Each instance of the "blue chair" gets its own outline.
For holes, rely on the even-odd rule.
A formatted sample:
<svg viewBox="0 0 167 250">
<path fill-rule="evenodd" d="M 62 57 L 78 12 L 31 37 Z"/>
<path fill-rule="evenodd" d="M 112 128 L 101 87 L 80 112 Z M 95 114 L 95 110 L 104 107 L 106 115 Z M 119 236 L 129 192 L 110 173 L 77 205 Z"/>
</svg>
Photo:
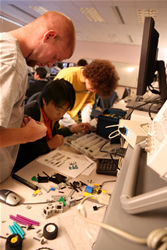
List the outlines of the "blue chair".
<svg viewBox="0 0 167 250">
<path fill-rule="evenodd" d="M 37 99 L 41 92 L 38 92 L 34 94 L 27 100 L 26 104 L 34 100 L 38 100 Z"/>
<path fill-rule="evenodd" d="M 91 117 L 92 119 L 97 115 L 104 111 L 104 110 L 112 107 L 114 103 L 118 98 L 117 93 L 114 91 L 110 97 L 106 98 L 99 97 L 96 93 L 95 98 L 95 103 L 93 107 L 92 114 L 91 112 Z M 96 107 L 101 107 L 99 108 L 103 111 L 96 110 Z"/>
</svg>

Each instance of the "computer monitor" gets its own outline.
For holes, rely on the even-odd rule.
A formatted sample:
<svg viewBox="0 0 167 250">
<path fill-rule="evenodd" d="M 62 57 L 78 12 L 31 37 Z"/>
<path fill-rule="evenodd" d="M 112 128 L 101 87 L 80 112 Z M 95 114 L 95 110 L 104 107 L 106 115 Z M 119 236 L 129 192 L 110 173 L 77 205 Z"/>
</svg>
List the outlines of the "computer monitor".
<svg viewBox="0 0 167 250">
<path fill-rule="evenodd" d="M 126 86 L 121 99 L 123 99 L 130 95 L 131 91 L 131 89 L 127 87 Z"/>
<path fill-rule="evenodd" d="M 153 89 L 152 92 L 156 94 L 160 94 L 161 99 L 166 100 L 167 98 L 166 73 L 165 75 L 165 64 L 163 61 L 159 61 L 157 60 L 158 50 L 158 46 L 159 34 L 155 28 L 154 29 L 155 24 L 154 19 L 151 17 L 147 17 L 145 18 L 143 34 L 141 51 L 140 60 L 138 79 L 137 90 L 136 94 L 140 96 L 144 95 L 147 90 L 147 87 L 151 87 L 151 84 L 154 80 L 156 70 L 158 72 L 159 84 L 159 92 Z"/>
</svg>

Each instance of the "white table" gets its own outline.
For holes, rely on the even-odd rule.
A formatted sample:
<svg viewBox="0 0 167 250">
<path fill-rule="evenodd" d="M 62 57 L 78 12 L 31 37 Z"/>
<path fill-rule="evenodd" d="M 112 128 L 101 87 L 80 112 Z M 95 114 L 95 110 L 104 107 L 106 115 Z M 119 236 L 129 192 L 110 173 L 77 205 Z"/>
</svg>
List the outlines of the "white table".
<svg viewBox="0 0 167 250">
<path fill-rule="evenodd" d="M 13 221 L 9 217 L 10 214 L 15 216 L 19 214 L 36 221 L 40 222 L 40 226 L 34 226 L 35 230 L 28 230 L 24 229 L 25 235 L 22 250 L 34 250 L 43 247 L 47 247 L 52 249 L 89 250 L 96 239 L 99 228 L 83 221 L 77 214 L 77 206 L 79 203 L 78 201 L 76 206 L 71 207 L 65 206 L 63 213 L 55 213 L 51 218 L 46 219 L 42 216 L 42 212 L 46 204 L 30 204 L 31 209 L 27 209 L 27 205 L 23 205 L 9 206 L 0 202 L 0 217 L 1 224 L 0 231 L 0 235 L 7 237 L 5 233 L 11 234 L 8 226 L 13 225 Z M 56 190 L 48 193 L 42 190 L 42 195 L 34 197 L 32 195 L 34 191 L 21 183 L 10 177 L 6 181 L 1 184 L 1 189 L 9 189 L 17 193 L 22 198 L 21 203 L 30 203 L 45 202 L 47 199 L 52 200 L 52 195 L 68 195 L 71 189 L 67 188 L 62 190 L 65 194 L 61 194 Z M 16 174 L 29 181 L 35 184 L 35 183 L 31 181 L 32 176 L 37 176 L 37 174 L 44 177 L 43 170 L 49 175 L 54 174 L 54 170 L 34 160 L 34 161 L 16 173 Z M 38 237 L 36 232 L 40 229 L 42 232 L 45 225 L 50 222 L 55 223 L 58 227 L 58 237 L 53 240 L 49 240 L 43 245 L 32 237 Z M 80 175 L 77 179 L 89 185 L 89 181 L 95 183 L 102 184 L 103 181 L 116 180 L 118 177 L 102 175 L 97 175 L 95 169 L 90 176 Z M 100 206 L 99 204 L 92 201 L 85 201 L 88 214 L 91 218 L 102 222 L 106 207 L 101 208 L 96 211 L 92 210 L 94 205 Z M 108 182 L 103 187 L 107 192 L 111 194 L 114 188 L 115 182 Z M 77 199 L 82 198 L 85 187 L 82 187 L 82 192 L 75 192 L 73 196 Z M 0 249 L 5 249 L 5 239 L 0 238 Z M 54 183 L 50 182 L 48 183 L 40 183 L 46 187 L 48 186 L 54 186 Z M 70 148 L 64 147 L 68 150 Z"/>
</svg>

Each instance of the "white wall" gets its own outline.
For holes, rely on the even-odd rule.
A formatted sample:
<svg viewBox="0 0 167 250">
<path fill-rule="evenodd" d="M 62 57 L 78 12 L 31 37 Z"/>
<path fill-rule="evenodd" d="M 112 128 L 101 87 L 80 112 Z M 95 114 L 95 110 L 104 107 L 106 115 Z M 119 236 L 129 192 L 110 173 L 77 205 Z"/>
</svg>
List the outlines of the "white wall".
<svg viewBox="0 0 167 250">
<path fill-rule="evenodd" d="M 138 68 L 140 57 L 140 52 L 141 48 L 140 46 L 117 44 L 106 43 L 88 42 L 77 41 L 75 52 L 71 58 L 66 61 L 71 62 L 77 62 L 79 59 L 84 58 L 89 62 L 91 62 L 91 60 L 96 58 L 101 59 L 106 59 L 111 61 L 115 66 L 120 78 L 119 85 L 124 86 L 132 87 L 136 87 L 137 85 L 138 72 Z"/>
<path fill-rule="evenodd" d="M 80 58 L 85 58 L 92 59 L 96 58 L 101 59 L 107 59 L 111 61 L 122 62 L 124 63 L 137 64 L 139 63 L 140 55 L 140 50 L 141 50 L 140 46 L 131 45 L 113 44 L 109 43 L 105 43 L 89 42 L 77 41 L 75 51 L 72 57 L 68 60 L 67 61 L 77 62 Z"/>
<path fill-rule="evenodd" d="M 89 62 L 93 59 L 97 58 L 100 59 L 106 59 L 111 61 L 115 66 L 117 70 L 120 77 L 119 85 L 124 86 L 133 87 L 137 87 L 137 82 L 139 66 L 141 49 L 141 46 L 132 45 L 118 44 L 105 43 L 89 42 L 77 41 L 75 51 L 72 57 L 66 61 L 70 62 L 74 62 L 76 63 L 79 59 L 84 58 Z M 159 49 L 158 56 L 158 60 L 164 60 L 166 65 L 167 63 L 167 48 L 162 48 L 164 49 Z"/>
<path fill-rule="evenodd" d="M 96 58 L 103 59 L 107 59 L 111 61 L 126 63 L 132 64 L 139 65 L 140 58 L 141 46 L 133 45 L 118 44 L 104 43 L 91 42 L 77 41 L 76 46 L 75 52 L 71 58 L 67 60 L 68 62 L 73 61 L 71 62 L 76 62 L 80 59 L 82 58 L 86 58 L 91 60 Z M 160 60 L 164 60 L 167 65 L 167 48 L 160 48 L 158 54 L 158 59 Z"/>
</svg>

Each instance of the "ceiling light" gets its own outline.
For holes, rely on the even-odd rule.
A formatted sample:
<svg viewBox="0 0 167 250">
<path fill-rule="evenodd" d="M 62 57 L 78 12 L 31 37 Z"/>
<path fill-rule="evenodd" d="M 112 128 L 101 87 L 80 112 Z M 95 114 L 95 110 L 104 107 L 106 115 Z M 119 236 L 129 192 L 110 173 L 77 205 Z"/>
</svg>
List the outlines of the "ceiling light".
<svg viewBox="0 0 167 250">
<path fill-rule="evenodd" d="M 81 39 L 86 38 L 86 35 L 78 31 L 76 33 L 77 39 Z"/>
<path fill-rule="evenodd" d="M 76 34 L 81 37 L 86 37 L 86 35 L 78 31 L 77 30 Z"/>
<path fill-rule="evenodd" d="M 154 20 L 155 22 L 157 17 L 158 11 L 158 9 L 138 9 L 137 11 L 138 21 L 141 25 L 142 23 L 143 25 L 145 17 L 152 17 Z"/>
<path fill-rule="evenodd" d="M 134 71 L 135 69 L 135 67 L 128 67 L 127 66 L 126 71 L 130 73 Z"/>
<path fill-rule="evenodd" d="M 105 21 L 98 12 L 95 8 L 80 8 L 80 10 L 90 21 L 95 22 L 105 22 Z"/>
<path fill-rule="evenodd" d="M 30 6 L 28 7 L 39 13 L 40 14 L 42 14 L 48 11 L 46 8 L 39 6 Z"/>
<path fill-rule="evenodd" d="M 113 6 L 115 7 L 111 7 L 117 19 L 120 24 L 125 24 L 125 23 L 119 9 L 117 6 Z"/>
<path fill-rule="evenodd" d="M 25 14 L 35 19 L 36 19 L 36 17 L 23 10 L 17 6 L 13 4 L 9 4 L 10 6 Z"/>
</svg>

